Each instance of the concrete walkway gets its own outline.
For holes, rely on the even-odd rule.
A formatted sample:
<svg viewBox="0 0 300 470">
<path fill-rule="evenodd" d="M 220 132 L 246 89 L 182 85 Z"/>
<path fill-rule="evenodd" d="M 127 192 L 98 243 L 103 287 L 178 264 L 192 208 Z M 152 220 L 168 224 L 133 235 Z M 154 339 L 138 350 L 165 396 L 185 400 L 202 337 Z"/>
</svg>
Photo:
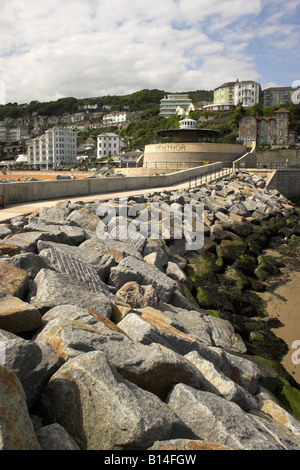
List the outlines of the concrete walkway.
<svg viewBox="0 0 300 470">
<path fill-rule="evenodd" d="M 66 197 L 64 198 L 47 200 L 36 202 L 19 204 L 17 205 L 15 204 L 7 205 L 4 209 L 0 208 L 0 223 L 4 223 L 12 218 L 17 216 L 26 215 L 30 214 L 40 207 L 49 207 L 53 206 L 59 202 L 69 200 L 67 201 L 75 202 L 79 200 L 86 202 L 93 201 L 96 199 L 103 200 L 119 197 L 140 194 L 156 192 L 160 192 L 164 190 L 181 189 L 188 187 L 192 184 L 189 180 L 180 184 L 168 187 L 150 188 L 140 189 L 115 193 L 109 193 L 93 194 L 89 196 L 78 196 L 70 198 Z"/>
</svg>

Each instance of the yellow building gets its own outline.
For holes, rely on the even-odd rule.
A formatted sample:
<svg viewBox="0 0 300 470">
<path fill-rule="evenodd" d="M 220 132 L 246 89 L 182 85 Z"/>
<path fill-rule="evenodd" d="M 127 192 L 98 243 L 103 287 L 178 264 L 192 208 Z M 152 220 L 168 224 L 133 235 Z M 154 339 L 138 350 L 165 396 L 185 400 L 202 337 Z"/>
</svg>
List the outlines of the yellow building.
<svg viewBox="0 0 300 470">
<path fill-rule="evenodd" d="M 219 87 L 214 90 L 214 104 L 218 104 L 233 105 L 235 104 L 235 92 L 234 94 L 235 86 L 235 82 L 227 82 L 229 83 L 225 83 Z"/>
</svg>

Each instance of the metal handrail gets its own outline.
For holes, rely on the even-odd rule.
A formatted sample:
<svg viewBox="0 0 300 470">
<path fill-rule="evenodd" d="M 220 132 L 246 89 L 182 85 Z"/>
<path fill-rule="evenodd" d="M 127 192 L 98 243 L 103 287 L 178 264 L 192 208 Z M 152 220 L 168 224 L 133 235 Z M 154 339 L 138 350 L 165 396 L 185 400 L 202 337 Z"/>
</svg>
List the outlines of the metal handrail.
<svg viewBox="0 0 300 470">
<path fill-rule="evenodd" d="M 204 184 L 205 183 L 214 181 L 219 179 L 226 175 L 231 173 L 234 171 L 232 167 L 223 167 L 221 168 L 209 171 L 207 173 L 193 177 L 189 179 L 189 188 Z M 193 186 L 192 185 L 194 182 Z"/>
</svg>

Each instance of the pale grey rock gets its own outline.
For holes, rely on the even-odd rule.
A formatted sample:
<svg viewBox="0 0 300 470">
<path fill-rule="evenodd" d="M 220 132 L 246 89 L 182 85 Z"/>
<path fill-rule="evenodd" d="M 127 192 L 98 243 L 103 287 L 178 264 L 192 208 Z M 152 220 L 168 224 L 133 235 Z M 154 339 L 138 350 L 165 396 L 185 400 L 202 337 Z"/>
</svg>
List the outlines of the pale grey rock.
<svg viewBox="0 0 300 470">
<path fill-rule="evenodd" d="M 110 317 L 112 308 L 111 303 L 106 294 L 100 293 L 95 293 L 89 290 L 81 283 L 71 278 L 70 276 L 47 269 L 42 269 L 35 278 L 36 292 L 35 296 L 31 298 L 31 303 L 41 309 L 47 310 L 58 305 L 71 304 L 86 308 L 88 308 L 96 313 L 99 313 L 109 318 Z"/>
<path fill-rule="evenodd" d="M 39 342 L 46 342 L 50 344 L 54 350 L 60 362 L 63 363 L 81 354 L 93 351 L 100 351 L 105 352 L 116 348 L 117 352 L 121 348 L 123 342 L 131 343 L 131 341 L 124 332 L 111 323 L 106 323 L 97 318 L 97 315 L 92 315 L 85 309 L 67 305 L 58 307 L 52 309 L 44 315 L 44 322 L 42 326 L 33 337 L 33 340 Z"/>
<path fill-rule="evenodd" d="M 50 268 L 50 263 L 45 259 L 41 257 L 37 254 L 32 252 L 27 252 L 25 253 L 21 253 L 10 258 L 6 260 L 16 267 L 25 271 L 26 271 L 31 278 L 34 278 L 42 268 Z"/>
<path fill-rule="evenodd" d="M 157 440 L 169 439 L 181 437 L 188 438 L 194 437 L 194 433 L 185 425 L 169 407 L 153 394 L 143 390 L 125 379 L 111 366 L 102 353 L 98 352 L 94 352 L 81 355 L 67 362 L 54 374 L 45 388 L 39 403 L 40 412 L 48 423 L 58 422 L 76 442 L 82 450 L 140 450 L 149 448 Z"/>
<path fill-rule="evenodd" d="M 22 386 L 26 396 L 26 401 L 28 408 L 32 407 L 39 396 L 43 388 L 53 374 L 57 371 L 60 366 L 58 359 L 53 349 L 49 344 L 42 342 L 37 342 L 30 340 L 26 340 L 12 333 L 0 330 L 0 341 L 5 345 L 5 366 L 17 376 Z"/>
<path fill-rule="evenodd" d="M 213 451 L 234 450 L 226 446 L 223 446 L 217 443 L 207 441 L 203 440 L 193 439 L 170 439 L 172 440 L 156 441 L 153 446 L 146 450 L 166 451 L 170 452 L 172 450 L 176 452 L 182 450 L 191 452 L 207 450 Z M 189 457 L 187 457 L 178 453 L 178 455 L 174 455 L 177 464 L 183 464 L 188 462 Z M 193 453 L 192 459 L 195 455 Z"/>
<path fill-rule="evenodd" d="M 235 204 L 234 204 L 229 208 L 229 212 L 232 213 L 245 217 L 249 217 L 250 215 L 250 213 L 243 202 Z"/>
<path fill-rule="evenodd" d="M 240 237 L 245 238 L 252 233 L 252 228 L 251 224 L 244 222 L 235 222 L 233 221 L 230 226 L 230 230 Z"/>
<path fill-rule="evenodd" d="M 5 239 L 6 242 L 17 246 L 21 252 L 37 252 L 37 242 L 40 240 L 50 240 L 54 241 L 55 236 L 50 233 L 41 231 L 36 231 L 32 232 L 28 232 L 18 233 L 11 236 Z"/>
<path fill-rule="evenodd" d="M 117 264 L 124 258 L 129 256 L 133 256 L 139 259 L 143 260 L 142 254 L 138 250 L 122 241 L 115 240 L 109 239 L 104 239 L 94 238 L 89 240 L 85 241 L 78 247 L 84 249 L 91 249 L 92 251 L 96 251 L 100 254 L 107 254 L 112 256 Z"/>
<path fill-rule="evenodd" d="M 100 221 L 100 218 L 94 213 L 86 207 L 84 207 L 81 209 L 72 211 L 68 216 L 67 219 L 69 221 L 75 222 L 81 227 L 84 229 L 90 230 L 94 232 L 95 232 Z"/>
<path fill-rule="evenodd" d="M 221 367 L 222 360 L 217 352 L 215 352 L 213 347 L 211 347 L 203 342 L 197 340 L 181 331 L 172 325 L 168 325 L 165 320 L 153 319 L 152 323 L 150 318 L 132 312 L 127 314 L 118 324 L 118 327 L 128 335 L 132 340 L 148 345 L 153 343 L 157 343 L 169 348 L 178 353 L 184 355 L 194 350 L 198 352 L 203 357 L 213 362 L 216 361 Z"/>
<path fill-rule="evenodd" d="M 213 363 L 202 358 L 196 351 L 193 351 L 184 356 L 194 364 L 203 375 L 207 381 L 209 387 L 202 389 L 213 393 L 224 398 L 228 401 L 232 401 L 238 405 L 244 410 L 253 410 L 258 409 L 258 403 L 252 395 L 240 386 L 230 379 L 228 377 L 215 367 Z"/>
<path fill-rule="evenodd" d="M 161 272 L 149 265 L 144 260 L 139 260 L 132 256 L 128 256 L 121 261 L 117 266 L 111 269 L 109 280 L 109 283 L 119 289 L 123 285 L 128 282 L 133 281 L 143 285 L 152 285 L 155 291 L 155 295 L 162 301 L 168 301 L 172 294 L 174 293 L 177 286 L 176 282 L 172 280 L 165 274 Z"/>
<path fill-rule="evenodd" d="M 169 304 L 165 304 L 161 303 L 159 306 L 162 312 L 176 323 L 178 329 L 183 332 L 202 342 L 203 342 L 210 346 L 214 346 L 212 339 L 211 325 L 210 325 L 208 316 L 202 312 L 194 309 L 190 310 L 187 310 L 183 308 L 179 308 Z"/>
<path fill-rule="evenodd" d="M 190 286 L 190 282 L 188 277 L 184 271 L 175 263 L 171 261 L 169 261 L 166 266 L 165 269 L 165 273 L 172 279 L 176 281 L 184 283 Z"/>
<path fill-rule="evenodd" d="M 200 391 L 183 384 L 177 384 L 170 394 L 167 401 L 168 406 L 202 439 L 212 441 L 229 447 L 238 450 L 288 450 L 285 441 L 285 436 L 282 434 L 275 437 L 265 426 L 256 421 L 252 415 L 244 411 L 237 405 L 213 394 L 209 392 Z"/>
<path fill-rule="evenodd" d="M 67 208 L 66 207 L 62 208 L 56 207 L 40 207 L 39 215 L 40 219 L 44 220 L 48 222 L 59 223 L 65 223 L 71 211 Z"/>
<path fill-rule="evenodd" d="M 7 257 L 0 261 L 0 292 L 25 300 L 30 283 L 30 279 L 27 272 L 24 270 L 16 267 L 11 264 Z"/>
<path fill-rule="evenodd" d="M 27 217 L 23 216 L 16 216 L 11 219 L 10 222 L 13 227 L 23 228 L 24 226 L 28 224 L 28 220 Z"/>
<path fill-rule="evenodd" d="M 116 296 L 122 300 L 133 308 L 137 308 L 149 306 L 156 306 L 158 302 L 158 299 L 155 293 L 155 289 L 150 285 L 141 285 L 134 281 L 132 281 L 125 284 L 116 292 Z"/>
<path fill-rule="evenodd" d="M 25 228 L 26 231 L 40 231 L 49 233 L 49 237 L 51 235 L 52 240 L 58 243 L 62 243 L 76 246 L 85 241 L 86 237 L 85 231 L 81 227 L 64 224 L 65 225 L 56 225 L 43 223 L 39 222 L 40 223 L 29 223 Z"/>
<path fill-rule="evenodd" d="M 181 270 L 184 270 L 186 268 L 187 264 L 187 260 L 185 258 L 175 254 L 170 257 L 170 261 L 178 265 Z"/>
<path fill-rule="evenodd" d="M 213 343 L 215 346 L 231 351 L 245 353 L 247 349 L 245 344 L 239 334 L 235 332 L 234 328 L 229 321 L 212 316 L 208 315 L 205 319 L 209 324 L 211 328 L 211 335 Z"/>
<path fill-rule="evenodd" d="M 125 379 L 154 394 L 164 401 L 171 390 L 175 383 L 185 383 L 197 389 L 203 389 L 207 386 L 206 380 L 201 372 L 188 360 L 179 354 L 159 344 L 143 345 L 139 343 L 130 343 L 127 341 L 122 341 L 119 346 L 111 347 L 108 342 L 106 347 L 103 351 L 109 361 Z"/>
<path fill-rule="evenodd" d="M 106 284 L 102 281 L 96 269 L 90 265 L 79 259 L 68 252 L 60 250 L 56 250 L 51 247 L 43 250 L 39 252 L 40 257 L 48 262 L 50 266 L 58 272 L 67 274 L 73 279 L 83 284 L 87 289 L 92 291 L 92 292 L 105 294 L 109 296 L 111 295 L 110 291 Z"/>
<path fill-rule="evenodd" d="M 257 209 L 252 213 L 252 217 L 258 222 L 260 222 L 268 219 L 269 217 L 267 213 Z"/>
<path fill-rule="evenodd" d="M 217 243 L 221 243 L 224 240 L 235 240 L 240 239 L 240 237 L 234 233 L 226 229 L 226 224 L 224 229 L 221 222 L 219 220 L 219 223 L 217 222 L 212 226 L 210 232 L 210 239 Z"/>
<path fill-rule="evenodd" d="M 258 401 L 259 409 L 264 413 L 271 417 L 275 421 L 277 421 L 283 428 L 283 426 L 292 432 L 294 436 L 298 439 L 300 447 L 300 422 L 297 420 L 280 405 L 277 399 L 274 394 L 260 386 L 258 389 L 258 392 L 255 397 Z"/>
<path fill-rule="evenodd" d="M 277 420 L 273 418 L 268 414 L 262 413 L 258 411 L 252 411 L 251 416 L 256 423 L 260 426 L 267 432 L 278 442 L 283 446 L 285 450 L 300 450 L 300 441 L 299 437 L 295 433 L 291 431 L 287 425 L 283 425 Z"/>
<path fill-rule="evenodd" d="M 164 269 L 162 264 L 161 259 L 158 253 L 156 252 L 154 252 L 147 255 L 143 258 L 145 262 L 158 269 L 162 272 L 164 272 Z"/>
<path fill-rule="evenodd" d="M 20 382 L 15 374 L 2 364 L 0 364 L 0 445 L 0 450 L 8 450 L 12 451 L 19 450 L 42 450 L 35 434 L 32 422 L 29 415 L 24 391 Z"/>
<path fill-rule="evenodd" d="M 252 361 L 247 357 L 242 354 L 237 354 L 224 350 L 223 353 L 226 357 L 227 361 L 227 364 L 224 362 L 223 372 L 229 377 L 241 386 L 246 390 L 253 395 L 256 393 L 259 381 L 262 375 L 260 370 L 258 366 Z"/>
<path fill-rule="evenodd" d="M 229 226 L 231 225 L 233 221 L 228 214 L 219 211 L 215 213 L 215 219 L 220 221 L 225 224 Z"/>
<path fill-rule="evenodd" d="M 243 205 L 245 206 L 249 213 L 252 212 L 256 211 L 258 209 L 258 205 L 256 201 L 257 200 L 255 200 L 251 198 L 247 198 L 243 201 Z"/>
<path fill-rule="evenodd" d="M 79 446 L 75 442 L 61 425 L 57 423 L 54 423 L 49 425 L 41 427 L 37 432 L 36 435 L 42 449 L 43 450 L 51 451 L 70 450 L 80 450 Z"/>
<path fill-rule="evenodd" d="M 170 253 L 165 240 L 161 239 L 153 239 L 149 237 L 146 242 L 143 248 L 143 252 L 142 253 L 144 257 L 153 253 L 157 254 L 161 262 L 162 266 L 166 265 L 167 261 L 168 263 Z"/>
<path fill-rule="evenodd" d="M 229 321 L 208 315 L 204 312 L 198 311 L 194 309 L 188 310 L 181 308 L 176 308 L 173 306 L 166 304 L 160 304 L 160 307 L 165 314 L 176 321 L 182 331 L 194 338 L 198 340 L 219 348 L 223 348 L 229 351 L 246 352 L 246 346 L 239 334 L 237 334 Z"/>
<path fill-rule="evenodd" d="M 206 206 L 211 210 L 215 212 L 222 212 L 226 213 L 228 208 L 230 207 L 230 204 L 225 198 L 221 197 L 211 196 L 206 196 L 203 201 Z"/>
<path fill-rule="evenodd" d="M 98 251 L 90 249 L 86 249 L 83 247 L 66 246 L 65 244 L 61 244 L 52 242 L 44 241 L 39 241 L 37 245 L 38 251 L 40 252 L 43 250 L 50 248 L 58 254 L 62 252 L 66 254 L 67 253 L 71 255 L 79 261 L 77 262 L 83 262 L 95 268 L 102 281 L 107 282 L 110 272 L 110 268 L 116 265 L 115 261 L 113 256 L 107 254 L 103 254 Z"/>
<path fill-rule="evenodd" d="M 91 325 L 98 324 L 99 320 L 99 315 L 93 315 L 87 308 L 74 305 L 70 304 L 64 304 L 52 308 L 45 313 L 42 318 L 42 324 L 40 329 L 34 334 L 32 339 L 35 340 L 46 324 L 52 320 L 55 320 L 59 318 L 63 320 L 68 320 L 72 323 L 73 322 L 78 322 L 78 325 L 82 324 Z"/>
<path fill-rule="evenodd" d="M 147 239 L 144 234 L 137 231 L 133 223 L 128 222 L 127 225 L 114 226 L 110 226 L 111 222 L 108 226 L 108 232 L 112 240 L 121 241 L 130 246 L 131 246 L 140 253 L 142 252 Z"/>
<path fill-rule="evenodd" d="M 19 333 L 19 334 L 36 330 L 41 324 L 41 314 L 39 310 L 34 306 L 27 302 L 25 302 L 18 298 L 10 295 L 4 295 L 0 297 L 0 328 L 7 331 L 14 333 Z"/>
<path fill-rule="evenodd" d="M 4 225 L 5 224 L 0 224 L 0 239 L 2 239 L 11 234 L 12 232 L 12 231 L 9 227 Z"/>
</svg>

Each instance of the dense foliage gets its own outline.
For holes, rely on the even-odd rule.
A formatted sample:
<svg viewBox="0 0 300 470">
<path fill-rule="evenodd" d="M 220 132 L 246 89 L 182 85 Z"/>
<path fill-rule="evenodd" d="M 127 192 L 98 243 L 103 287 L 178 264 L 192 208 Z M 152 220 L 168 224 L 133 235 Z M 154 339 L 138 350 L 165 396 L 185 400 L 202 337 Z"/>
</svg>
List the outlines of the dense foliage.
<svg viewBox="0 0 300 470">
<path fill-rule="evenodd" d="M 119 133 L 128 146 L 128 150 L 137 149 L 143 149 L 146 143 L 156 138 L 156 130 L 175 128 L 179 126 L 179 117 L 175 116 L 165 119 L 159 115 L 160 107 L 160 101 L 168 92 L 156 89 L 150 90 L 145 89 L 123 96 L 118 95 L 79 99 L 72 97 L 62 98 L 55 101 L 45 102 L 33 101 L 28 104 L 19 105 L 15 102 L 0 106 L 0 120 L 11 118 L 28 117 L 35 113 L 41 116 L 62 116 L 66 114 L 75 114 L 81 106 L 98 104 L 98 111 L 109 112 L 127 110 L 134 114 L 132 118 L 124 127 L 99 128 L 78 134 L 84 140 L 91 136 L 95 138 L 100 132 L 107 131 Z M 244 108 L 239 104 L 235 110 L 223 111 L 203 111 L 197 110 L 190 113 L 190 117 L 196 120 L 198 127 L 215 129 L 220 131 L 220 141 L 227 142 L 235 142 L 238 135 L 239 120 L 248 113 L 259 116 L 272 116 L 277 109 L 284 107 L 290 111 L 290 129 L 300 134 L 300 105 L 290 104 L 266 107 L 259 103 L 250 108 Z M 213 100 L 213 91 L 199 90 L 195 91 L 181 92 L 188 94 L 194 103 Z"/>
</svg>

